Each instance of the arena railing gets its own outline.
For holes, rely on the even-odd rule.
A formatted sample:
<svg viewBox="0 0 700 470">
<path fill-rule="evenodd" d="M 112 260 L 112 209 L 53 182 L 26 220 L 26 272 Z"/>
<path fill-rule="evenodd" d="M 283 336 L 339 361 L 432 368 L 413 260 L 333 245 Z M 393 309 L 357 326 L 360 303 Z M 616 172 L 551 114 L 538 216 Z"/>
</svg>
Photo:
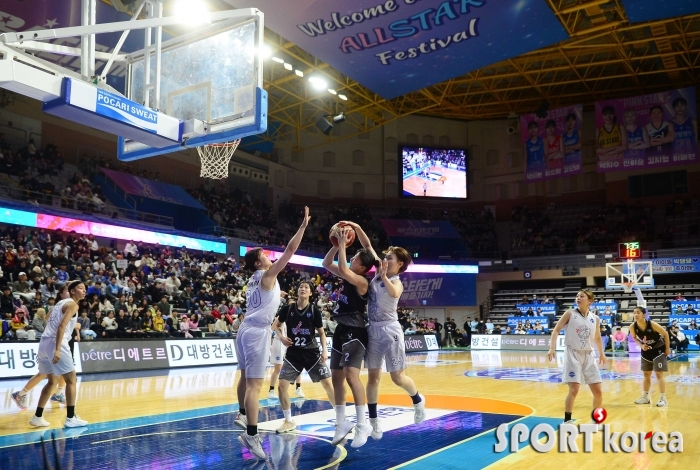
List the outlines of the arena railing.
<svg viewBox="0 0 700 470">
<path fill-rule="evenodd" d="M 82 214 L 87 213 L 97 214 L 108 217 L 115 211 L 121 217 L 125 219 L 151 225 L 163 226 L 169 228 L 173 228 L 173 219 L 172 217 L 121 208 L 109 204 L 105 201 L 104 209 L 101 212 L 96 210 L 92 211 L 88 210 L 89 203 L 85 203 L 82 209 L 75 199 L 67 201 L 59 194 L 31 191 L 19 186 L 0 185 L 0 199 L 20 201 L 30 204 L 38 204 L 38 205 Z"/>
</svg>

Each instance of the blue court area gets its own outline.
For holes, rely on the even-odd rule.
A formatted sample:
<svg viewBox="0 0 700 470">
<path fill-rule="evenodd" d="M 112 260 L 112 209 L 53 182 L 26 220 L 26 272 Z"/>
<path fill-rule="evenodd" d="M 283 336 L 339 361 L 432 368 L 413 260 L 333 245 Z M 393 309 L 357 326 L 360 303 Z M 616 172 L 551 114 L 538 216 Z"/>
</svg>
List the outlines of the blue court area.
<svg viewBox="0 0 700 470">
<path fill-rule="evenodd" d="M 263 446 L 269 457 L 267 462 L 257 460 L 237 442 L 240 431 L 233 423 L 238 405 L 232 405 L 94 424 L 85 428 L 26 433 L 0 437 L 0 446 L 3 455 L 2 468 L 19 469 L 43 468 L 44 455 L 40 438 L 46 439 L 46 457 L 52 468 L 56 468 L 56 452 L 62 469 L 183 469 L 206 468 L 211 470 L 260 468 L 277 469 L 385 469 L 394 467 L 419 468 L 465 468 L 463 459 L 468 456 L 471 468 L 482 468 L 509 454 L 493 454 L 494 430 L 498 425 L 519 420 L 522 416 L 463 411 L 451 411 L 418 425 L 412 423 L 387 431 L 380 441 L 369 440 L 361 449 L 353 449 L 349 445 L 333 447 L 327 434 L 312 432 L 313 426 L 304 426 L 309 432 L 278 435 L 273 432 L 263 432 Z M 328 402 L 315 400 L 297 400 L 292 407 L 294 416 L 301 420 L 305 415 L 333 412 Z M 283 418 L 279 402 L 262 400 L 260 412 L 260 423 Z M 550 418 L 524 418 L 541 422 L 557 421 Z M 53 434 L 56 443 L 50 442 Z"/>
</svg>

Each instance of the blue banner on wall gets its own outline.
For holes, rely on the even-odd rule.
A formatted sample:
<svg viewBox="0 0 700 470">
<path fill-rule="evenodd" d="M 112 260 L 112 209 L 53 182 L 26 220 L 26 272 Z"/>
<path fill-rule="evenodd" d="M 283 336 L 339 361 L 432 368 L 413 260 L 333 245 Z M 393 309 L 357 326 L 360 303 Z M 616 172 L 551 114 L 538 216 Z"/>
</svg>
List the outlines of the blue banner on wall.
<svg viewBox="0 0 700 470">
<path fill-rule="evenodd" d="M 405 273 L 400 275 L 404 288 L 399 302 L 399 306 L 476 306 L 476 274 L 411 273 Z"/>
<path fill-rule="evenodd" d="M 383 97 L 389 99 L 435 84 L 497 62 L 567 39 L 567 34 L 547 3 L 540 0 L 357 0 L 353 1 L 323 0 L 228 0 L 229 4 L 239 8 L 255 7 L 265 12 L 265 26 L 282 36 Z"/>
<path fill-rule="evenodd" d="M 700 312 L 700 301 L 671 301 L 671 316 L 679 315 L 688 316 L 697 315 L 697 312 Z M 693 309 L 695 312 L 688 311 L 689 307 Z"/>
<path fill-rule="evenodd" d="M 669 320 L 669 324 L 673 324 L 674 320 L 678 322 L 678 326 L 682 329 L 686 329 L 689 324 L 694 321 L 697 326 L 700 322 L 700 315 L 669 315 L 668 322 Z"/>
<path fill-rule="evenodd" d="M 675 273 L 696 272 L 700 272 L 700 257 L 679 257 L 677 258 L 659 258 L 651 260 L 653 267 L 653 274 Z"/>
<path fill-rule="evenodd" d="M 601 317 L 601 318 L 606 315 L 610 316 L 617 313 L 617 304 L 613 303 L 592 303 L 589 307 L 593 312 L 595 314 Z"/>
<path fill-rule="evenodd" d="M 516 304 L 516 308 L 525 315 L 531 309 L 533 313 L 537 316 L 541 316 L 543 314 L 556 314 L 557 309 L 555 304 L 540 304 L 528 303 L 526 304 Z"/>
<path fill-rule="evenodd" d="M 527 316 L 508 316 L 508 325 L 511 329 L 516 328 L 519 322 L 524 326 L 525 322 L 529 321 L 533 327 L 537 321 L 546 328 L 544 329 L 548 329 L 549 321 L 549 317 L 543 317 L 537 316 L 533 317 Z"/>
<path fill-rule="evenodd" d="M 678 0 L 668 1 L 661 3 L 657 0 L 623 0 L 622 3 L 629 20 L 634 23 L 670 18 L 681 16 L 685 16 L 700 12 L 700 3 L 696 0 Z"/>
</svg>

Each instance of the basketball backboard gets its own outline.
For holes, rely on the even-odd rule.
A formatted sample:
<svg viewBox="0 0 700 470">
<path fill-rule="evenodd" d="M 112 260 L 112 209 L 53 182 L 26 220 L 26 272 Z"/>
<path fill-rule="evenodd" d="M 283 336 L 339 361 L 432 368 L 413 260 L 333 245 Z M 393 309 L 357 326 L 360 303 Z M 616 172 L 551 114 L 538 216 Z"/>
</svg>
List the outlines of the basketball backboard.
<svg viewBox="0 0 700 470">
<path fill-rule="evenodd" d="M 85 0 L 82 4 L 82 26 L 0 34 L 0 86 L 42 101 L 45 112 L 118 135 L 118 155 L 121 160 L 128 161 L 204 145 L 234 141 L 246 136 L 265 132 L 267 125 L 267 94 L 262 88 L 262 55 L 265 16 L 256 8 L 206 12 L 199 17 L 209 24 L 203 28 L 192 24 L 189 17 L 163 17 L 163 2 L 159 0 L 140 0 L 130 21 L 97 24 L 95 20 L 96 0 Z M 79 74 L 56 64 L 34 57 L 30 50 L 80 57 L 81 69 Z M 126 97 L 105 82 L 111 66 L 114 61 L 127 63 Z M 144 29 L 144 50 L 123 55 L 119 50 L 130 30 Z M 121 31 L 121 38 L 111 53 L 95 51 L 94 35 Z M 190 33 L 162 42 L 162 27 L 184 24 L 192 26 Z M 81 48 L 61 46 L 46 41 L 81 36 Z M 107 62 L 101 71 L 96 70 L 96 58 Z"/>
<path fill-rule="evenodd" d="M 265 131 L 267 126 L 267 96 L 262 87 L 262 58 L 258 51 L 263 39 L 262 13 L 246 19 L 237 18 L 215 24 L 162 43 L 159 67 L 154 49 L 150 47 L 127 55 L 127 98 L 152 109 L 156 109 L 183 122 L 183 138 L 181 143 L 162 148 L 158 148 L 124 137 L 119 139 L 119 159 L 127 161 L 203 145 L 230 141 Z M 159 97 L 152 90 L 157 73 L 160 81 Z M 151 80 L 146 80 L 147 73 Z"/>
<path fill-rule="evenodd" d="M 637 289 L 650 288 L 654 287 L 653 268 L 653 263 L 650 261 L 635 261 L 630 260 L 606 264 L 606 289 Z"/>
</svg>

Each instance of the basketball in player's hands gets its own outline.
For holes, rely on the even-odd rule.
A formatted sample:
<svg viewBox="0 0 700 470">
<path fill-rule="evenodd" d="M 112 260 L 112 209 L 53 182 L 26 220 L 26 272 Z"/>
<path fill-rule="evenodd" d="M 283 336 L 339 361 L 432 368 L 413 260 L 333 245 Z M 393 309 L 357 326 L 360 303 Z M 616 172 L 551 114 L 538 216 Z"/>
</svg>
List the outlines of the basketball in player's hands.
<svg viewBox="0 0 700 470">
<path fill-rule="evenodd" d="M 354 243 L 356 235 L 354 229 L 347 224 L 342 222 L 340 222 L 333 225 L 331 229 L 329 234 L 329 238 L 333 246 L 338 247 L 339 245 L 339 239 L 345 238 L 344 237 L 342 229 L 343 227 L 347 227 L 349 235 L 349 240 L 346 241 L 346 247 L 350 246 Z"/>
</svg>

